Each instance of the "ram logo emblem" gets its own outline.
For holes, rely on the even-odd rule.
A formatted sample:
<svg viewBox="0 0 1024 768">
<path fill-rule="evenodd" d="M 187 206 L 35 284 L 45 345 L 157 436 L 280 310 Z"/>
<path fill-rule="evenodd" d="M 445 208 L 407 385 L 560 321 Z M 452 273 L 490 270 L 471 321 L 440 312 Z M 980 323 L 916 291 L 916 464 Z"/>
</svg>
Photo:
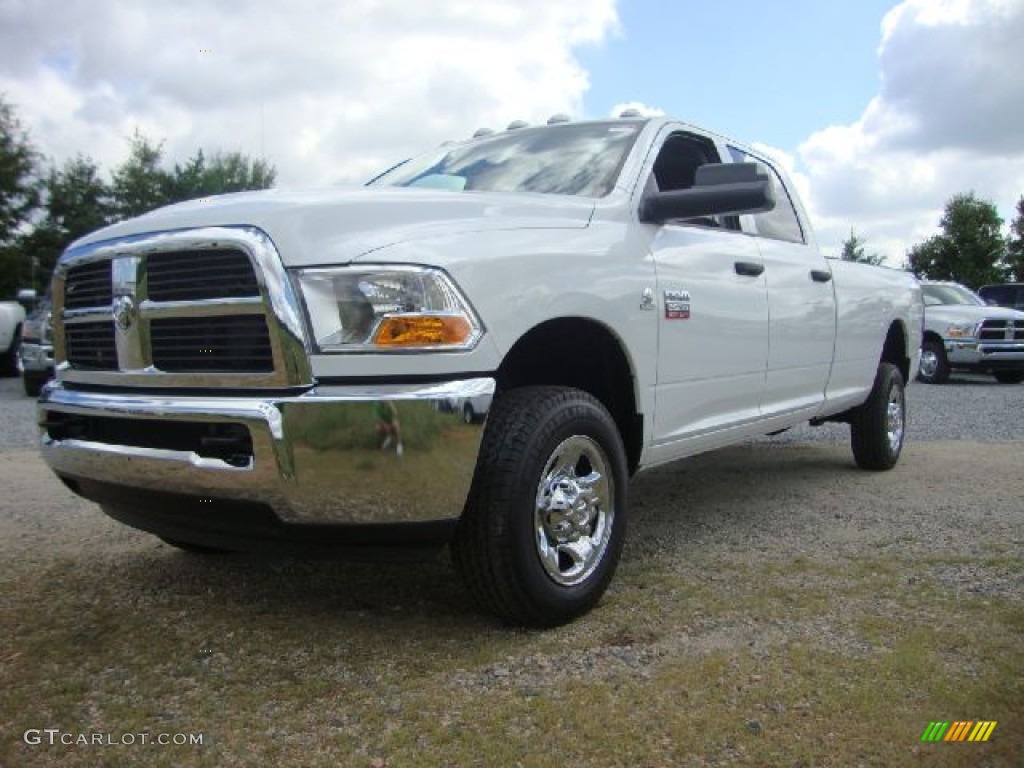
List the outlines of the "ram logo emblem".
<svg viewBox="0 0 1024 768">
<path fill-rule="evenodd" d="M 132 326 L 134 319 L 134 304 L 131 298 L 127 296 L 120 296 L 114 299 L 112 313 L 114 322 L 117 329 L 123 333 L 128 331 Z"/>
</svg>

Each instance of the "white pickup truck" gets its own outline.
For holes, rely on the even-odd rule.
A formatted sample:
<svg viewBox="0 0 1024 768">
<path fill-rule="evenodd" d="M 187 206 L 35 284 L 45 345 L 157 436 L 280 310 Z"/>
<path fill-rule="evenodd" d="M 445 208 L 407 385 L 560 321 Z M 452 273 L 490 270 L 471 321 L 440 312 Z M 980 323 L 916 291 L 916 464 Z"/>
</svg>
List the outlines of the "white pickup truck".
<svg viewBox="0 0 1024 768">
<path fill-rule="evenodd" d="M 0 376 L 18 376 L 18 358 L 22 327 L 26 316 L 25 308 L 18 302 L 10 301 L 2 301 L 0 305 Z"/>
<path fill-rule="evenodd" d="M 235 550 L 402 554 L 445 543 L 477 603 L 507 620 L 537 626 L 560 624 L 590 609 L 605 591 L 618 561 L 626 528 L 628 479 L 636 471 L 806 422 L 849 422 L 856 464 L 880 471 L 896 464 L 904 439 L 904 384 L 918 368 L 923 309 L 918 283 L 904 272 L 824 259 L 793 187 L 775 164 L 747 147 L 683 122 L 632 117 L 525 127 L 451 144 L 400 164 L 362 188 L 248 193 L 170 207 L 92 234 L 69 247 L 56 268 L 52 299 L 57 380 L 45 388 L 39 406 L 43 457 L 71 490 L 98 502 L 109 515 L 190 551 Z M 483 398 L 489 407 L 481 425 L 450 406 Z"/>
<path fill-rule="evenodd" d="M 921 285 L 925 309 L 924 335 L 918 380 L 930 384 L 945 383 L 953 369 L 992 374 L 999 383 L 1018 384 L 1024 381 L 1024 312 L 1006 307 L 987 305 L 984 300 L 964 286 L 954 282 L 922 281 Z"/>
</svg>

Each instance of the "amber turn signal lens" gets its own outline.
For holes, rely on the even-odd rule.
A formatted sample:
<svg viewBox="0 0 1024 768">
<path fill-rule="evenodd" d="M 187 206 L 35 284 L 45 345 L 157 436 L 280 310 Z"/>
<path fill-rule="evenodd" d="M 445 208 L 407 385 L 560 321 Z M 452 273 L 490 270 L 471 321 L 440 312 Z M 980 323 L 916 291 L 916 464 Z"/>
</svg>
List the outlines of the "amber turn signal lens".
<svg viewBox="0 0 1024 768">
<path fill-rule="evenodd" d="M 397 315 L 384 317 L 372 339 L 373 344 L 384 347 L 424 346 L 461 345 L 465 343 L 472 332 L 471 324 L 462 316 L 434 315 Z"/>
</svg>

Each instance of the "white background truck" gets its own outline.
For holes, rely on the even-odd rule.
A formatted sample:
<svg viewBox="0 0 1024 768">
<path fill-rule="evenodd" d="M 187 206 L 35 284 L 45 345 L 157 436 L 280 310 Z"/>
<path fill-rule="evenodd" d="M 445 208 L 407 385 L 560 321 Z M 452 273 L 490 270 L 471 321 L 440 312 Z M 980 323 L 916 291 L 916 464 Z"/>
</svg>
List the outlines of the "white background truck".
<svg viewBox="0 0 1024 768">
<path fill-rule="evenodd" d="M 26 315 L 24 307 L 19 302 L 9 301 L 2 301 L 0 305 L 0 376 L 14 376 L 18 374 L 18 354 L 21 331 Z"/>
<path fill-rule="evenodd" d="M 72 244 L 56 268 L 52 300 L 57 380 L 45 388 L 39 406 L 43 457 L 71 490 L 100 503 L 109 515 L 190 551 L 235 550 L 402 554 L 449 543 L 458 569 L 479 605 L 512 622 L 543 626 L 567 621 L 593 607 L 610 582 L 626 533 L 628 478 L 636 471 L 809 421 L 850 423 L 854 460 L 865 469 L 889 469 L 898 460 L 904 437 L 904 384 L 916 369 L 922 322 L 921 291 L 907 273 L 824 259 L 793 187 L 774 164 L 738 143 L 672 119 L 625 118 L 514 129 L 447 146 L 398 165 L 363 188 L 245 194 L 174 206 L 103 230 Z M 469 424 L 447 404 L 489 397 L 485 423 Z"/>
<path fill-rule="evenodd" d="M 992 374 L 1002 384 L 1018 384 L 1024 381 L 1024 312 L 1004 307 L 987 305 L 981 298 L 962 285 L 950 282 L 925 281 L 921 283 L 925 309 L 925 321 L 921 360 L 918 379 L 929 384 L 945 383 L 953 369 Z"/>
</svg>

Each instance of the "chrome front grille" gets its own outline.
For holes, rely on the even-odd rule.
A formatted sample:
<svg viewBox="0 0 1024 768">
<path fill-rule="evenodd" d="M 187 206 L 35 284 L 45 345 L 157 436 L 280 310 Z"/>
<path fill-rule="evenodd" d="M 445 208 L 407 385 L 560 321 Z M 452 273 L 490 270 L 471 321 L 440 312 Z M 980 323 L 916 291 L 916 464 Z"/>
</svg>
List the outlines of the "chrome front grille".
<svg viewBox="0 0 1024 768">
<path fill-rule="evenodd" d="M 1020 321 L 997 319 L 984 320 L 979 330 L 978 339 L 982 342 L 1019 342 L 1024 341 L 1024 321 Z"/>
<path fill-rule="evenodd" d="M 312 382 L 297 302 L 274 246 L 262 232 L 247 228 L 209 228 L 126 239 L 66 252 L 57 267 L 54 284 L 55 353 L 59 376 L 65 381 L 98 384 L 167 387 L 207 387 L 236 386 L 265 387 L 302 385 Z"/>
</svg>

